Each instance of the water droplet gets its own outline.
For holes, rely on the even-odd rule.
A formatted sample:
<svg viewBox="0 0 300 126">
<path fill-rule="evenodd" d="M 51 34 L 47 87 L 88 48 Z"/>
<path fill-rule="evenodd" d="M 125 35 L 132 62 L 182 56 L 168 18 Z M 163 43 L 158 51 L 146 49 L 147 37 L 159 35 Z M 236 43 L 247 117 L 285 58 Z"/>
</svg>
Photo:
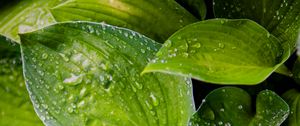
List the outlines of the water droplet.
<svg viewBox="0 0 300 126">
<path fill-rule="evenodd" d="M 47 53 L 43 53 L 42 55 L 42 59 L 47 59 L 48 58 L 48 54 Z"/>
<path fill-rule="evenodd" d="M 220 111 L 223 112 L 225 111 L 224 108 L 221 108 Z"/>
<path fill-rule="evenodd" d="M 145 50 L 143 49 L 141 49 L 141 53 L 145 53 Z"/>
<path fill-rule="evenodd" d="M 223 20 L 220 21 L 222 25 L 223 24 L 226 22 Z"/>
<path fill-rule="evenodd" d="M 70 85 L 77 85 L 81 83 L 83 78 L 83 75 L 79 75 L 71 74 L 71 77 L 64 79 L 63 83 Z"/>
<path fill-rule="evenodd" d="M 158 106 L 159 105 L 159 101 L 151 92 L 150 96 L 153 106 Z"/>
<path fill-rule="evenodd" d="M 197 43 L 192 46 L 192 47 L 196 48 L 200 48 L 202 46 L 201 43 Z"/>
<path fill-rule="evenodd" d="M 188 53 L 184 52 L 183 55 L 183 57 L 187 58 L 189 55 Z"/>
<path fill-rule="evenodd" d="M 218 125 L 223 125 L 223 123 L 224 122 L 220 121 L 219 120 Z"/>
<path fill-rule="evenodd" d="M 143 85 L 137 82 L 135 82 L 135 84 L 138 89 L 142 89 L 143 87 Z"/>
<path fill-rule="evenodd" d="M 240 105 L 239 104 L 238 109 L 242 110 L 240 109 L 243 109 L 243 107 L 244 106 Z"/>
<path fill-rule="evenodd" d="M 74 111 L 73 107 L 68 107 L 67 110 L 69 113 L 73 113 Z"/>
<path fill-rule="evenodd" d="M 147 101 L 145 101 L 145 103 L 148 108 L 148 109 L 152 110 L 153 108 L 153 106 Z"/>
<path fill-rule="evenodd" d="M 223 43 L 218 43 L 219 48 L 223 49 L 225 46 Z"/>
<path fill-rule="evenodd" d="M 165 43 L 165 47 L 170 48 L 172 45 L 172 41 L 171 40 L 167 40 Z"/>
<path fill-rule="evenodd" d="M 276 14 L 277 15 L 279 15 L 279 11 L 277 9 Z"/>
<path fill-rule="evenodd" d="M 68 62 L 69 60 L 69 59 L 65 54 L 59 53 L 59 54 L 63 59 L 64 61 Z"/>
</svg>

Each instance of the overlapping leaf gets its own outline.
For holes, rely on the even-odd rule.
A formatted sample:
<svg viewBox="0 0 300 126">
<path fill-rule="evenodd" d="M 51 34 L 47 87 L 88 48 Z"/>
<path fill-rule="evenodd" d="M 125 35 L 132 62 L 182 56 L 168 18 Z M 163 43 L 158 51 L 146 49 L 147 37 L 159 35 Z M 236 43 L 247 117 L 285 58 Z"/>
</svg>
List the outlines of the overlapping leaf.
<svg viewBox="0 0 300 126">
<path fill-rule="evenodd" d="M 182 77 L 166 75 L 157 73 L 140 76 L 140 73 L 147 63 L 154 55 L 161 45 L 135 32 L 129 30 L 108 25 L 84 22 L 75 22 L 58 24 L 34 32 L 21 35 L 22 51 L 24 62 L 24 72 L 28 88 L 37 113 L 46 125 L 76 125 L 80 126 L 87 125 L 114 125 L 118 126 L 123 125 L 139 126 L 172 125 L 185 125 L 193 111 L 193 104 L 190 80 Z"/>
<path fill-rule="evenodd" d="M 214 0 L 214 12 L 216 17 L 221 18 L 231 18 L 236 19 L 245 18 L 253 20 L 265 27 L 268 31 L 277 37 L 283 42 L 289 43 L 291 47 L 292 52 L 295 46 L 296 42 L 299 35 L 300 21 L 300 0 Z"/>
<path fill-rule="evenodd" d="M 9 38 L 13 40 L 14 41 L 19 42 L 19 38 L 18 33 L 26 32 L 34 30 L 45 26 L 55 22 L 50 12 L 49 13 L 49 8 L 50 8 L 56 5 L 65 1 L 66 0 L 20 0 L 22 1 L 16 0 L 18 1 L 12 1 L 5 6 L 1 8 L 0 15 L 1 16 L 0 21 L 1 26 L 0 27 L 0 34 Z"/>
<path fill-rule="evenodd" d="M 114 25 L 129 28 L 144 34 L 161 42 L 165 40 L 173 33 L 184 26 L 198 20 L 194 17 L 182 7 L 173 0 L 157 0 L 153 1 L 145 0 L 72 0 L 56 7 L 51 10 L 54 17 L 57 21 L 64 21 L 77 20 L 99 22 L 105 22 Z"/>
<path fill-rule="evenodd" d="M 263 91 L 258 94 L 256 101 L 256 111 L 254 114 L 253 111 L 254 111 L 252 107 L 251 98 L 249 94 L 243 90 L 239 88 L 231 87 L 226 87 L 224 88 L 216 89 L 209 94 L 203 101 L 198 112 L 194 115 L 190 121 L 190 126 L 209 126 L 214 125 L 237 126 L 279 126 L 287 117 L 289 113 L 289 106 L 277 95 L 273 92 L 268 90 Z"/>
<path fill-rule="evenodd" d="M 290 126 L 299 126 L 300 124 L 300 95 L 299 91 L 295 89 L 292 89 L 283 94 L 283 97 L 287 102 L 290 106 L 291 109 L 290 112 L 289 118 L 287 120 L 287 125 Z"/>
<path fill-rule="evenodd" d="M 204 0 L 175 0 L 179 3 L 184 6 L 186 6 L 184 7 L 188 10 L 198 18 L 204 20 L 206 17 L 207 10 L 206 5 Z"/>
<path fill-rule="evenodd" d="M 288 45 L 281 44 L 280 41 L 263 28 L 254 22 L 249 20 L 238 20 L 217 19 L 213 20 L 209 20 L 200 22 L 187 26 L 174 34 L 166 41 L 164 45 L 157 54 L 155 59 L 148 64 L 143 73 L 152 72 L 160 72 L 178 74 L 195 78 L 207 82 L 223 84 L 256 84 L 262 82 L 288 58 L 289 54 Z"/>
<path fill-rule="evenodd" d="M 16 44 L 10 43 L 5 40 L 8 39 L 0 35 L 0 98 L 1 96 L 0 105 L 0 125 L 3 126 L 41 126 L 42 123 L 37 116 L 30 101 L 29 96 L 26 89 L 22 73 L 20 50 L 19 46 Z"/>
</svg>

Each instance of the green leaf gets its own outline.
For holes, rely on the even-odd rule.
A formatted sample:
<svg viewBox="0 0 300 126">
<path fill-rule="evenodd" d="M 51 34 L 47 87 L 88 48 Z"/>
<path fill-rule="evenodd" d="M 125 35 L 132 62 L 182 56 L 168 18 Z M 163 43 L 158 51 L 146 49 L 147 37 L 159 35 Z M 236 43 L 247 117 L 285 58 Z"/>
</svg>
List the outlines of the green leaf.
<svg viewBox="0 0 300 126">
<path fill-rule="evenodd" d="M 283 97 L 285 101 L 289 104 L 291 109 L 290 114 L 287 120 L 287 122 L 288 126 L 299 126 L 300 124 L 300 115 L 299 117 L 300 111 L 300 93 L 299 91 L 295 89 L 292 89 L 283 94 Z"/>
<path fill-rule="evenodd" d="M 24 71 L 29 92 L 31 93 L 31 98 L 40 117 L 46 125 L 77 125 L 81 126 L 86 125 L 107 125 L 114 126 L 126 125 L 130 126 L 181 125 L 186 125 L 187 121 L 194 110 L 193 105 L 190 79 L 158 73 L 140 76 L 140 72 L 142 71 L 146 64 L 154 55 L 161 45 L 148 38 L 133 31 L 104 24 L 91 23 L 87 22 L 74 22 L 72 23 L 63 23 L 54 25 L 35 32 L 20 35 L 22 44 L 21 45 L 24 62 Z"/>
<path fill-rule="evenodd" d="M 26 89 L 22 73 L 20 50 L 19 45 L 12 43 L 7 42 L 5 37 L 0 36 L 0 98 L 1 96 L 0 105 L 0 125 L 3 126 L 41 126 L 43 125 L 37 116 L 30 101 L 29 96 Z"/>
<path fill-rule="evenodd" d="M 214 20 L 209 20 L 196 23 L 185 27 L 177 32 L 169 38 L 157 54 L 155 59 L 150 62 L 144 70 L 143 73 L 154 72 L 161 72 L 181 75 L 195 78 L 206 82 L 222 84 L 256 84 L 262 82 L 288 58 L 289 54 L 288 46 L 280 43 L 274 36 L 254 22 L 246 19 L 236 20 L 216 19 Z"/>
<path fill-rule="evenodd" d="M 179 29 L 186 25 L 198 20 L 194 17 L 187 11 L 173 0 L 157 0 L 153 1 L 145 0 L 84 0 L 72 0 L 56 7 L 51 10 L 54 17 L 57 21 L 64 21 L 77 20 L 99 22 L 105 22 L 113 25 L 125 27 L 137 31 L 157 40 L 161 42 L 165 41 L 168 37 Z"/>
<path fill-rule="evenodd" d="M 18 33 L 22 32 L 20 33 L 31 31 L 45 26 L 51 24 L 55 22 L 50 12 L 49 13 L 49 8 L 54 6 L 66 0 L 20 0 L 22 1 L 16 0 L 18 1 L 13 1 L 0 9 L 0 18 L 0 25 L 1 23 L 0 30 L 0 35 L 6 36 L 14 41 L 19 42 L 20 40 Z"/>
<path fill-rule="evenodd" d="M 177 2 L 181 4 L 182 5 L 186 6 L 186 9 L 190 10 L 192 14 L 193 14 L 200 19 L 205 20 L 207 12 L 206 5 L 204 0 L 174 0 Z"/>
<path fill-rule="evenodd" d="M 300 84 L 300 58 L 298 57 L 294 64 L 293 69 L 292 71 L 294 80 L 298 83 L 296 84 Z"/>
<path fill-rule="evenodd" d="M 223 87 L 225 88 L 220 88 L 213 91 L 204 99 L 197 113 L 191 118 L 190 123 L 191 126 L 210 126 L 214 125 L 237 126 L 279 126 L 287 117 L 289 113 L 289 107 L 278 95 L 273 92 L 268 90 L 262 91 L 259 93 L 256 99 L 256 113 L 254 109 L 253 111 L 250 95 L 245 91 L 239 88 L 231 87 Z"/>
<path fill-rule="evenodd" d="M 287 77 L 292 77 L 293 75 L 291 71 L 292 70 L 288 70 L 290 69 L 284 64 L 281 65 L 281 66 L 277 68 L 275 72 L 282 75 L 289 76 Z"/>
<path fill-rule="evenodd" d="M 234 19 L 239 18 L 245 18 L 253 20 L 265 27 L 270 33 L 279 38 L 280 41 L 289 43 L 292 51 L 293 51 L 296 43 L 296 41 L 299 35 L 300 21 L 300 0 L 214 0 L 214 12 L 216 17 L 221 18 L 230 18 Z"/>
</svg>

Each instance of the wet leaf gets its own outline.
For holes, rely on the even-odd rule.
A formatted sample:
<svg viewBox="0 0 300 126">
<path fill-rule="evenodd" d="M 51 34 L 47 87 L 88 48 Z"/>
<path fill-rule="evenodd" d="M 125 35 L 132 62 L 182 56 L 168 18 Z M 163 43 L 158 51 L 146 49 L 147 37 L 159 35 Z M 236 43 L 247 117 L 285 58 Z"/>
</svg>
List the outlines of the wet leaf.
<svg viewBox="0 0 300 126">
<path fill-rule="evenodd" d="M 177 32 L 168 39 L 160 50 L 156 55 L 156 58 L 150 62 L 144 70 L 143 73 L 154 72 L 159 72 L 175 74 L 191 77 L 202 81 L 220 84 L 246 84 L 244 85 L 258 84 L 264 80 L 285 61 L 286 61 L 289 55 L 289 50 L 287 45 L 281 44 L 277 38 L 276 38 L 263 28 L 254 22 L 246 19 L 236 20 L 217 19 L 213 20 L 209 20 L 196 23 L 185 27 Z"/>
<path fill-rule="evenodd" d="M 300 111 L 300 93 L 299 91 L 295 89 L 292 89 L 283 94 L 283 97 L 290 106 L 290 114 L 287 120 L 287 125 L 290 126 L 299 126 L 300 124 L 300 115 L 299 117 Z"/>
<path fill-rule="evenodd" d="M 51 11 L 54 17 L 58 21 L 64 21 L 77 20 L 99 22 L 105 22 L 108 24 L 125 27 L 137 31 L 146 35 L 160 42 L 164 41 L 172 34 L 179 29 L 186 25 L 198 20 L 194 17 L 187 11 L 173 0 L 157 0 L 153 1 L 145 0 L 72 0 L 74 1 L 67 2 L 52 9 Z"/>
<path fill-rule="evenodd" d="M 0 98 L 1 96 L 0 105 L 0 125 L 3 126 L 41 126 L 43 125 L 37 116 L 30 101 L 29 96 L 27 92 L 23 77 L 22 72 L 20 49 L 18 44 L 7 42 L 5 37 L 0 36 Z"/>
<path fill-rule="evenodd" d="M 245 18 L 253 20 L 265 27 L 270 33 L 279 38 L 280 41 L 284 42 L 289 43 L 291 47 L 291 51 L 293 51 L 296 43 L 296 41 L 299 35 L 300 21 L 300 0 L 214 0 L 214 12 L 216 17 L 221 18 L 230 18 L 234 19 L 239 18 Z"/>
<path fill-rule="evenodd" d="M 268 90 L 262 91 L 259 93 L 256 99 L 256 113 L 254 109 L 253 111 L 250 95 L 245 91 L 239 88 L 231 87 L 223 87 L 225 88 L 220 88 L 213 91 L 203 100 L 198 112 L 194 115 L 190 121 L 190 126 L 209 126 L 214 125 L 237 126 L 279 126 L 287 117 L 289 113 L 289 107 L 278 95 L 273 92 Z"/>
<path fill-rule="evenodd" d="M 146 64 L 154 55 L 161 46 L 161 45 L 138 33 L 125 29 L 103 24 L 83 22 L 57 24 L 34 32 L 21 35 L 21 45 L 24 62 L 24 71 L 28 88 L 37 113 L 46 125 L 76 125 L 80 126 L 87 125 L 107 125 L 114 126 L 126 125 L 130 126 L 181 125 L 185 125 L 193 111 L 193 105 L 190 79 L 185 79 L 182 77 L 157 73 L 140 76 L 140 72 L 142 71 Z"/>
<path fill-rule="evenodd" d="M 0 18 L 0 34 L 9 38 L 13 40 L 14 41 L 19 42 L 20 37 L 19 39 L 18 33 L 21 33 L 31 31 L 45 26 L 51 24 L 55 22 L 50 12 L 49 13 L 49 8 L 54 6 L 65 1 L 66 0 L 15 0 L 7 4 L 3 7 L 1 7 L 0 16 L 3 18 Z"/>
</svg>

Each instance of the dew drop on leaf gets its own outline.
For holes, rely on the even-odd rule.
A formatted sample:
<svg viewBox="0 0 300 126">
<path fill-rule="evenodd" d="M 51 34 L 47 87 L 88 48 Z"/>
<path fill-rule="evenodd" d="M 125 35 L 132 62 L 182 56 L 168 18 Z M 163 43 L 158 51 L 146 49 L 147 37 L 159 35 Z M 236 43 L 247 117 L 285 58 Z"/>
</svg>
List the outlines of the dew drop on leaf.
<svg viewBox="0 0 300 126">
<path fill-rule="evenodd" d="M 83 79 L 83 75 L 79 75 L 71 74 L 71 77 L 64 79 L 63 83 L 70 85 L 77 85 L 81 83 Z"/>
</svg>

